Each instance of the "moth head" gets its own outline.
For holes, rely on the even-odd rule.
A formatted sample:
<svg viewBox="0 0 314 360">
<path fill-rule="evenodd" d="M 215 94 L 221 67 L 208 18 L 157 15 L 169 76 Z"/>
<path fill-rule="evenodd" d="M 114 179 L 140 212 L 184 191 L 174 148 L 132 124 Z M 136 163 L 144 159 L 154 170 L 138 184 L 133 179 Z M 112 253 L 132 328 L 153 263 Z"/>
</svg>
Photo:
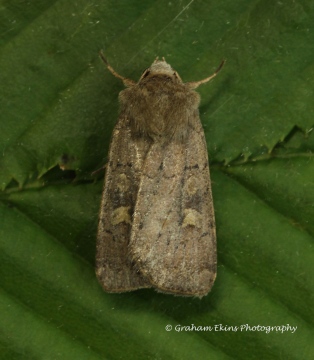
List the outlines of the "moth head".
<svg viewBox="0 0 314 360">
<path fill-rule="evenodd" d="M 166 62 L 164 57 L 163 56 L 162 60 L 158 60 L 158 56 L 151 66 L 144 71 L 140 79 L 140 81 L 145 78 L 148 77 L 152 77 L 158 75 L 165 75 L 174 80 L 174 81 L 178 81 L 178 79 L 181 83 L 182 81 L 180 77 L 176 71 L 171 67 L 171 65 Z"/>
</svg>

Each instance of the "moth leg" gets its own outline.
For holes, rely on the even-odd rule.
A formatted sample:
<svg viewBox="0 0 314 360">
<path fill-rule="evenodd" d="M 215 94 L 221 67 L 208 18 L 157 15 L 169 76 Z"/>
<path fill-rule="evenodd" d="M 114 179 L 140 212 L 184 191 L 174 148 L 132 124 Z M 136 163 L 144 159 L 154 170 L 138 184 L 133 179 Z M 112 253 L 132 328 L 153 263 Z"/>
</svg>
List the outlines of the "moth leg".
<svg viewBox="0 0 314 360">
<path fill-rule="evenodd" d="M 190 82 L 186 83 L 187 86 L 192 89 L 196 89 L 198 86 L 207 82 L 214 78 L 222 68 L 225 63 L 225 59 L 224 61 L 223 59 L 219 66 L 213 74 L 206 78 L 205 79 L 194 82 Z"/>
<path fill-rule="evenodd" d="M 137 83 L 136 82 L 130 79 L 124 77 L 116 72 L 111 66 L 108 62 L 104 55 L 102 51 L 100 51 L 99 54 L 100 57 L 105 64 L 109 71 L 116 77 L 123 81 L 124 85 L 128 87 L 133 86 Z"/>
<path fill-rule="evenodd" d="M 102 171 L 107 169 L 108 164 L 106 164 L 101 167 L 97 169 L 91 173 L 91 176 L 94 176 Z"/>
</svg>

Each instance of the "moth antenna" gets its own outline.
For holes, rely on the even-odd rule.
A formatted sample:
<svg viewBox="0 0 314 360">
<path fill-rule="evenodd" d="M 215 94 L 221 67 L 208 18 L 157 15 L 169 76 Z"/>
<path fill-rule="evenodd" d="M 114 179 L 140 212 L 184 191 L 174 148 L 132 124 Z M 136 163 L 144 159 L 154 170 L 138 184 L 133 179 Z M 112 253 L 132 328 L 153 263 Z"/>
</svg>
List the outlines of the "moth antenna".
<svg viewBox="0 0 314 360">
<path fill-rule="evenodd" d="M 192 89 L 195 89 L 200 85 L 210 81 L 212 79 L 217 75 L 224 65 L 226 61 L 227 60 L 222 60 L 222 61 L 218 67 L 213 74 L 206 78 L 205 79 L 194 82 L 189 82 L 185 84 Z"/>
<path fill-rule="evenodd" d="M 132 86 L 136 84 L 136 82 L 132 80 L 125 77 L 124 77 L 116 72 L 111 66 L 108 62 L 105 56 L 101 50 L 99 53 L 99 55 L 100 57 L 105 64 L 109 71 L 116 77 L 123 81 L 124 85 L 128 87 Z"/>
</svg>

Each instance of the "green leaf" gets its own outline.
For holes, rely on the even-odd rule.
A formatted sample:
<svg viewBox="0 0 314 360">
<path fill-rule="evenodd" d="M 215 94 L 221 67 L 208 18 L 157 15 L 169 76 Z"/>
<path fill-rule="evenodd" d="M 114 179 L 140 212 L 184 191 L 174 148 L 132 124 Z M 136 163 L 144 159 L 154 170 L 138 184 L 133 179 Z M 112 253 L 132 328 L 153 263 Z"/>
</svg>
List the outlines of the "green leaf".
<svg viewBox="0 0 314 360">
<path fill-rule="evenodd" d="M 312 359 L 314 352 L 313 340 L 314 264 L 313 240 L 314 234 L 314 139 L 313 135 L 314 55 L 314 6 L 310 0 L 281 2 L 244 0 L 236 1 L 120 1 L 90 2 L 5 0 L 1 2 L 0 95 L 0 184 L 1 188 L 0 217 L 0 359 L 220 359 Z M 118 73 L 136 80 L 157 56 L 163 56 L 177 70 L 184 81 L 198 80 L 210 75 L 224 57 L 228 61 L 216 79 L 199 89 L 202 99 L 200 113 L 209 149 L 218 241 L 218 276 L 211 293 L 203 299 L 176 297 L 145 290 L 122 294 L 106 294 L 97 282 L 94 271 L 95 243 L 103 179 L 96 179 L 90 174 L 105 164 L 112 130 L 118 114 L 118 94 L 124 85 L 109 73 L 97 55 L 101 48 Z"/>
</svg>

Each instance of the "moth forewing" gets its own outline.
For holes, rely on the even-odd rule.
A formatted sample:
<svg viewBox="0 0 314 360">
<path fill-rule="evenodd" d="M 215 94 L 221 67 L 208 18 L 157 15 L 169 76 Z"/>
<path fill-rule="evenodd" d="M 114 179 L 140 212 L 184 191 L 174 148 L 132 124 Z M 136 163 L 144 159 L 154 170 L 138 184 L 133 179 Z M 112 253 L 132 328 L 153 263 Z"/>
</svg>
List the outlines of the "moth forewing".
<svg viewBox="0 0 314 360">
<path fill-rule="evenodd" d="M 132 227 L 132 217 L 137 195 L 141 164 L 137 156 L 137 152 L 145 152 L 146 143 L 142 141 L 134 142 L 131 137 L 129 120 L 121 114 L 113 132 L 108 159 L 104 188 L 101 205 L 99 221 L 96 258 L 96 273 L 101 284 L 107 292 L 121 292 L 134 290 L 139 288 L 151 286 L 132 265 L 129 255 L 128 245 Z M 134 166 L 130 166 L 130 162 L 138 161 Z"/>
<path fill-rule="evenodd" d="M 198 114 L 199 96 L 193 89 L 214 77 L 222 66 L 223 62 L 213 75 L 203 80 L 184 84 L 178 75 L 164 59 L 160 61 L 156 60 L 143 74 L 138 84 L 116 73 L 101 54 L 109 70 L 129 88 L 122 91 L 119 96 L 121 107 L 119 119 L 112 136 L 100 214 L 97 245 L 96 270 L 99 281 L 107 292 L 123 292 L 145 287 L 152 287 L 159 291 L 177 295 L 202 297 L 210 291 L 216 276 L 216 242 L 214 212 L 211 192 L 206 142 Z"/>
<path fill-rule="evenodd" d="M 195 112 L 191 112 L 191 116 L 188 134 L 185 138 L 173 140 L 167 143 L 155 141 L 147 154 L 143 167 L 135 209 L 131 235 L 130 249 L 132 257 L 144 276 L 148 278 L 153 287 L 163 292 L 187 296 L 203 296 L 208 293 L 214 281 L 216 274 L 216 243 L 214 215 L 210 184 L 206 145 L 203 132 L 199 118 Z"/>
</svg>

